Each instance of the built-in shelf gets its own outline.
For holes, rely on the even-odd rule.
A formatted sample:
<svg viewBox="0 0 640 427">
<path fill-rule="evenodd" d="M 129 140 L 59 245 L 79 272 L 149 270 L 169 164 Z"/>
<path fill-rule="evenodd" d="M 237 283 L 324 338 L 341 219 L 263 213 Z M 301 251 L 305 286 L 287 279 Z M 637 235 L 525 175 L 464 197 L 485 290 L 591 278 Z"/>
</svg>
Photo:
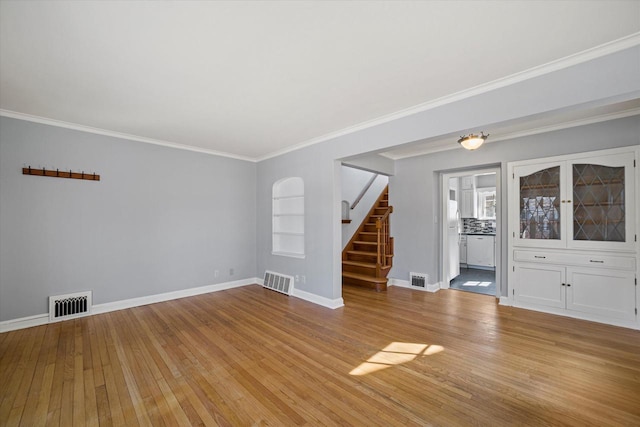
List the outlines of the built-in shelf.
<svg viewBox="0 0 640 427">
<path fill-rule="evenodd" d="M 272 253 L 277 255 L 304 258 L 305 248 L 304 230 L 305 226 L 304 221 L 304 184 L 302 179 L 298 177 L 291 177 L 280 180 L 273 185 L 272 194 Z"/>
</svg>

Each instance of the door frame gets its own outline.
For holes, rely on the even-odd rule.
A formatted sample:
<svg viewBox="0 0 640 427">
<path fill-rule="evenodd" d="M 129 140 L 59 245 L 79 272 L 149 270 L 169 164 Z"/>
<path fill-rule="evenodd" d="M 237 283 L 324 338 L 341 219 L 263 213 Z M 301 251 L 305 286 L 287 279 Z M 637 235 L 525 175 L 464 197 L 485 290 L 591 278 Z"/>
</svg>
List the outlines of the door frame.
<svg viewBox="0 0 640 427">
<path fill-rule="evenodd" d="M 479 167 L 462 170 L 440 172 L 441 195 L 440 200 L 440 213 L 441 219 L 440 240 L 442 251 L 440 271 L 441 272 L 440 289 L 449 289 L 449 283 L 451 279 L 449 276 L 449 246 L 447 236 L 448 201 L 449 199 L 449 179 L 470 175 L 489 173 L 494 172 L 496 175 L 496 213 L 495 258 L 496 265 L 495 269 L 496 291 L 495 297 L 499 299 L 501 296 L 502 280 L 502 217 L 501 213 L 502 207 L 502 180 L 501 167 L 499 166 Z"/>
</svg>

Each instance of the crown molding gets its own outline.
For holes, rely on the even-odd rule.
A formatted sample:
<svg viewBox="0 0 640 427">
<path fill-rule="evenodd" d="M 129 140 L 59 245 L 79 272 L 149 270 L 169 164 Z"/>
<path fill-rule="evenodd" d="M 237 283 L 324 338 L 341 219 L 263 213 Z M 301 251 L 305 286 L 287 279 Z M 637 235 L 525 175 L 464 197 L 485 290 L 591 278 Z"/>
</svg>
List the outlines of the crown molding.
<svg viewBox="0 0 640 427">
<path fill-rule="evenodd" d="M 604 114 L 596 116 L 564 122 L 552 125 L 545 126 L 519 131 L 506 133 L 486 140 L 484 144 L 507 140 L 551 132 L 576 127 L 607 121 L 633 116 L 640 115 L 640 108 L 635 108 L 618 112 Z M 452 139 L 440 140 L 422 150 L 418 150 L 413 153 L 404 155 L 393 155 L 392 150 L 389 152 L 379 154 L 392 160 L 398 160 L 430 154 L 438 152 L 447 151 L 461 148 L 456 142 L 458 137 L 453 137 Z"/>
<path fill-rule="evenodd" d="M 386 115 L 348 127 L 338 131 L 305 141 L 256 159 L 258 162 L 272 158 L 316 144 L 379 125 L 472 97 L 557 71 L 640 45 L 640 31 L 628 36 L 594 47 L 542 65 L 464 90 Z"/>
<path fill-rule="evenodd" d="M 0 116 L 8 117 L 43 124 L 128 140 L 223 157 L 252 162 L 259 162 L 307 147 L 399 119 L 488 92 L 579 64 L 630 48 L 640 45 L 640 31 L 633 34 L 548 63 L 502 78 L 467 89 L 430 101 L 370 120 L 293 145 L 287 148 L 270 153 L 264 156 L 255 158 L 201 148 L 190 145 L 160 140 L 87 126 L 8 110 L 0 109 Z"/>
<path fill-rule="evenodd" d="M 177 149 L 196 152 L 211 155 L 252 162 L 256 161 L 254 158 L 206 149 L 194 146 L 167 141 L 160 140 L 97 128 L 64 121 L 37 116 L 4 109 L 0 109 L 0 116 L 22 120 L 84 132 L 122 139 L 167 147 Z"/>
</svg>

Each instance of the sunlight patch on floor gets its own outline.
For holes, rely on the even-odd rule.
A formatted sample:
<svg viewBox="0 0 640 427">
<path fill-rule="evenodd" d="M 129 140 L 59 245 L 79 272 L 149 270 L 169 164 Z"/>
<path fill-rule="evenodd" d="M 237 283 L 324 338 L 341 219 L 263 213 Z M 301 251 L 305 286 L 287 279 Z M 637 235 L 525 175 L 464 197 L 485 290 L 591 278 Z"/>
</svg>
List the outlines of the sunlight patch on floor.
<svg viewBox="0 0 640 427">
<path fill-rule="evenodd" d="M 466 282 L 462 284 L 462 286 L 475 287 L 486 287 L 490 286 L 492 282 L 488 281 L 466 281 Z"/>
<path fill-rule="evenodd" d="M 444 347 L 437 345 L 433 345 L 413 343 L 394 342 L 375 354 L 366 361 L 351 371 L 350 374 L 355 376 L 364 375 L 385 369 L 394 366 L 410 362 L 421 356 L 429 356 L 443 351 Z"/>
</svg>

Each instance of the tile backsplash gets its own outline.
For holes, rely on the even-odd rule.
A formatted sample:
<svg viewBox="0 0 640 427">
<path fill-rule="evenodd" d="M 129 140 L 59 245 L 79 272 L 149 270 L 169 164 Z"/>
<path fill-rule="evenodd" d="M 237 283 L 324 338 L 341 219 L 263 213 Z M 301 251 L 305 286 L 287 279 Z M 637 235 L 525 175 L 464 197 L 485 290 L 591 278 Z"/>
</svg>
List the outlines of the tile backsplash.
<svg viewBox="0 0 640 427">
<path fill-rule="evenodd" d="M 473 218 L 463 218 L 463 228 L 462 233 L 476 233 L 495 234 L 496 230 L 496 220 L 481 220 Z"/>
</svg>

